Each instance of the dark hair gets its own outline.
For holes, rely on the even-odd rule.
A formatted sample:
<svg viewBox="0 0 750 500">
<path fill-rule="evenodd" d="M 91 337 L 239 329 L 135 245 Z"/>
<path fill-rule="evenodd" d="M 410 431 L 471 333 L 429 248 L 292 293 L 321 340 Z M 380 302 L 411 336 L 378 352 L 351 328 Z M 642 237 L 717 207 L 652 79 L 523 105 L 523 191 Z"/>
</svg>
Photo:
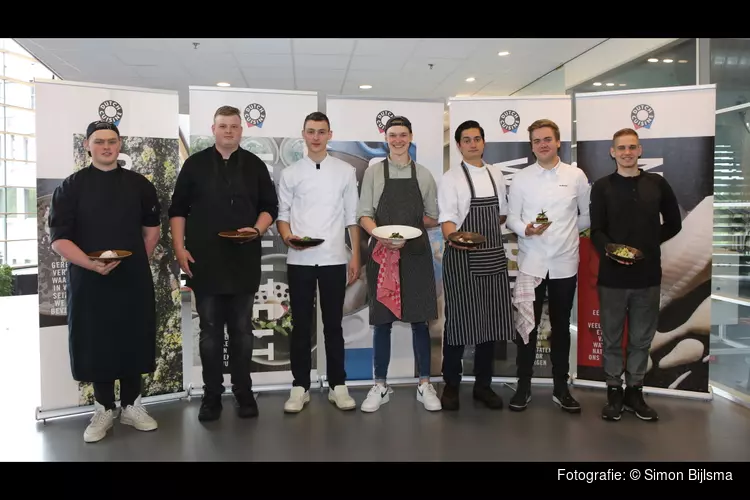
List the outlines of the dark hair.
<svg viewBox="0 0 750 500">
<path fill-rule="evenodd" d="M 630 135 L 636 137 L 638 140 L 639 136 L 635 130 L 631 128 L 625 128 L 616 132 L 613 136 L 613 143 L 615 142 L 617 138 L 624 136 Z"/>
<path fill-rule="evenodd" d="M 316 111 L 307 115 L 303 123 L 303 130 L 308 121 L 325 121 L 330 129 L 330 122 L 328 118 L 323 112 Z"/>
<path fill-rule="evenodd" d="M 460 143 L 461 136 L 464 131 L 470 129 L 475 128 L 479 129 L 482 140 L 485 140 L 485 135 L 484 130 L 477 121 L 469 120 L 465 121 L 458 126 L 455 132 L 454 137 L 456 143 Z"/>
<path fill-rule="evenodd" d="M 390 127 L 397 126 L 403 126 L 407 128 L 411 134 L 412 132 L 413 134 L 412 125 L 409 119 L 403 116 L 394 116 L 388 120 L 384 128 L 384 132 L 386 133 Z"/>
<path fill-rule="evenodd" d="M 89 124 L 87 128 L 86 135 L 87 140 L 92 134 L 98 130 L 111 130 L 115 132 L 119 139 L 120 133 L 118 127 L 112 123 L 104 121 L 94 121 Z"/>
</svg>

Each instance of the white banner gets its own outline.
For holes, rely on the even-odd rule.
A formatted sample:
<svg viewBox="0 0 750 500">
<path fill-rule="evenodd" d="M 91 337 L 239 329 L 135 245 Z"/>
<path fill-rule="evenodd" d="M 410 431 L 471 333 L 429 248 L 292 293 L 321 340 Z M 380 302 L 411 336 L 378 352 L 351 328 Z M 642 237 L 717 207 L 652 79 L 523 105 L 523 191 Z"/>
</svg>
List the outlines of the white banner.
<svg viewBox="0 0 750 500">
<path fill-rule="evenodd" d="M 38 241 L 39 256 L 38 277 L 39 285 L 41 373 L 41 411 L 73 411 L 74 407 L 92 405 L 94 398 L 91 384 L 73 381 L 69 358 L 66 298 L 66 263 L 50 248 L 48 218 L 52 194 L 64 179 L 76 171 L 89 165 L 89 159 L 83 146 L 87 124 L 97 120 L 110 121 L 118 126 L 123 140 L 119 159 L 122 166 L 145 175 L 156 187 L 162 209 L 162 236 L 156 248 L 151 266 L 156 289 L 157 313 L 157 372 L 145 376 L 143 390 L 144 402 L 152 397 L 182 392 L 184 388 L 182 368 L 182 338 L 180 326 L 179 269 L 173 255 L 167 213 L 179 164 L 178 107 L 178 92 L 112 86 L 79 82 L 42 80 L 35 83 L 36 104 L 37 177 Z"/>
<path fill-rule="evenodd" d="M 329 145 L 329 154 L 354 165 L 360 188 L 366 167 L 385 159 L 387 151 L 383 128 L 391 116 L 405 116 L 411 121 L 413 129 L 413 141 L 410 151 L 414 160 L 432 172 L 438 183 L 443 171 L 443 126 L 444 102 L 361 99 L 329 96 L 326 105 L 326 113 L 331 122 L 333 137 Z M 372 328 L 369 324 L 368 296 L 365 269 L 369 254 L 366 232 L 360 243 L 362 259 L 362 270 L 359 280 L 348 287 L 346 294 L 343 325 L 346 354 L 347 380 L 373 380 L 373 341 Z M 410 325 L 398 322 L 393 324 L 392 337 L 392 354 L 388 374 L 389 379 L 410 378 L 416 377 Z M 436 276 L 438 280 L 438 301 L 439 319 L 430 324 L 430 335 L 433 343 L 432 374 L 437 375 L 441 374 L 442 316 L 442 272 L 436 260 Z M 442 238 L 439 228 L 428 231 L 432 245 L 438 255 L 442 254 Z M 321 350 L 318 355 L 318 366 L 325 367 L 325 353 Z M 322 322 L 318 326 L 321 332 L 318 342 L 322 342 Z"/>
<path fill-rule="evenodd" d="M 219 107 L 227 105 L 237 107 L 243 116 L 243 137 L 239 146 L 255 154 L 265 162 L 277 187 L 283 169 L 300 159 L 305 151 L 302 133 L 305 117 L 318 109 L 317 92 L 252 89 L 228 89 L 190 86 L 190 154 L 214 145 L 214 138 L 211 129 L 215 112 Z M 254 345 L 251 372 L 254 389 L 266 386 L 291 386 L 293 379 L 290 362 L 291 311 L 289 307 L 286 274 L 286 249 L 273 224 L 262 240 L 261 280 L 253 311 Z M 192 305 L 192 333 L 190 341 L 185 342 L 185 370 L 190 373 L 192 389 L 202 391 L 202 369 L 198 346 L 199 322 L 193 298 Z M 228 334 L 225 329 L 224 360 L 224 384 L 231 386 L 229 365 Z M 318 378 L 316 365 L 317 335 L 313 324 L 312 361 L 311 381 L 316 385 Z M 282 296 L 278 297 L 275 287 L 281 285 Z M 269 307 L 277 304 L 284 307 Z"/>
<path fill-rule="evenodd" d="M 622 128 L 632 128 L 638 133 L 643 152 L 639 162 L 639 168 L 664 176 L 675 193 L 683 219 L 681 232 L 661 245 L 662 278 L 659 323 L 653 341 L 644 385 L 648 390 L 679 392 L 695 397 L 704 397 L 709 390 L 709 367 L 711 320 L 711 284 L 713 241 L 713 196 L 715 120 L 715 85 L 703 85 L 596 93 L 576 94 L 577 142 L 577 163 L 592 183 L 616 170 L 616 166 L 610 155 L 613 134 Z M 599 257 L 588 238 L 582 238 L 578 291 L 579 295 L 578 328 L 578 384 L 592 383 L 603 385 L 605 378 L 601 360 L 602 348 L 599 302 L 596 285 Z"/>
<path fill-rule="evenodd" d="M 460 124 L 468 120 L 476 120 L 485 131 L 484 161 L 501 169 L 505 177 L 508 188 L 516 172 L 536 162 L 527 128 L 538 119 L 550 119 L 559 126 L 561 144 L 559 155 L 563 162 L 571 163 L 571 134 L 572 120 L 571 97 L 566 95 L 544 96 L 454 98 L 450 100 L 450 168 L 460 167 L 461 156 L 456 144 L 454 134 Z M 538 331 L 536 359 L 534 369 L 534 379 L 551 379 L 550 339 L 551 333 L 548 308 L 545 302 Z M 516 346 L 512 341 L 496 343 L 494 374 L 496 378 L 516 380 Z M 517 258 L 518 250 L 517 235 L 504 226 L 503 231 L 508 264 L 508 269 L 512 288 L 518 275 Z M 464 373 L 472 373 L 474 356 L 473 347 L 467 347 L 464 359 Z"/>
</svg>

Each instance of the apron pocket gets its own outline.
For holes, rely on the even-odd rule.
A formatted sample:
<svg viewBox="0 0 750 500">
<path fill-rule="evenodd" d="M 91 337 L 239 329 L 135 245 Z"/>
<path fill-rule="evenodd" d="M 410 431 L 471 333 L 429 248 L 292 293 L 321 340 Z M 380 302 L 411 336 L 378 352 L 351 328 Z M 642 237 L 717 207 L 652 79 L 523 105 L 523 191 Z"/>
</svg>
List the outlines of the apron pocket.
<svg viewBox="0 0 750 500">
<path fill-rule="evenodd" d="M 467 250 L 469 261 L 469 266 L 471 274 L 475 276 L 486 276 L 498 274 L 507 270 L 507 261 L 504 249 L 502 246 L 494 248 L 486 248 L 469 251 Z"/>
</svg>

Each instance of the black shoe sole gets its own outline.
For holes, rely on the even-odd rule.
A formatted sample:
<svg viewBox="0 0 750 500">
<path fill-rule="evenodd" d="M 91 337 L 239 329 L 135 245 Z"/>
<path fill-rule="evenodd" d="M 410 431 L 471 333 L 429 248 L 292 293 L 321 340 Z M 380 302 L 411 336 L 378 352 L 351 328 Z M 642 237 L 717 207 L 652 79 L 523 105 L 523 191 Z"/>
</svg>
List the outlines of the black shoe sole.
<svg viewBox="0 0 750 500">
<path fill-rule="evenodd" d="M 602 415 L 602 419 L 608 421 L 617 421 L 621 420 L 621 413 L 620 415 L 612 416 L 608 416 Z"/>
<path fill-rule="evenodd" d="M 526 401 L 523 405 L 515 404 L 517 403 L 510 402 L 508 406 L 509 410 L 513 411 L 518 412 L 524 411 L 528 406 L 528 405 L 531 401 L 531 396 L 529 396 Z"/>
<path fill-rule="evenodd" d="M 628 412 L 632 413 L 638 418 L 643 421 L 652 422 L 658 421 L 658 416 L 656 417 L 645 417 L 640 414 L 632 408 L 630 407 L 625 406 L 623 409 Z"/>
<path fill-rule="evenodd" d="M 573 414 L 581 413 L 581 407 L 565 407 L 557 397 L 553 396 L 553 402 L 559 406 L 563 411 L 570 413 L 575 413 Z"/>
</svg>

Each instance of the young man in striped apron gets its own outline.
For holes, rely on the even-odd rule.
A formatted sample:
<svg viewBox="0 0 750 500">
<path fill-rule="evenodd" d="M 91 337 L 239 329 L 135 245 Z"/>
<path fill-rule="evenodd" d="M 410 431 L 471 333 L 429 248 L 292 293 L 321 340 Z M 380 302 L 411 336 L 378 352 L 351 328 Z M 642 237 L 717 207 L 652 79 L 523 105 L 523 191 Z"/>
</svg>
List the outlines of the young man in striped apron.
<svg viewBox="0 0 750 500">
<path fill-rule="evenodd" d="M 505 182 L 501 170 L 484 163 L 482 158 L 485 142 L 484 129 L 475 121 L 466 121 L 457 127 L 454 138 L 463 158 L 460 166 L 453 167 L 445 173 L 438 191 L 439 220 L 445 239 L 455 231 L 476 232 L 486 237 L 486 243 L 474 249 L 463 248 L 451 242 L 446 243 L 443 259 L 443 278 L 445 302 L 445 319 L 443 345 L 443 374 L 446 385 L 441 397 L 442 410 L 457 410 L 459 406 L 459 386 L 461 379 L 463 354 L 466 345 L 475 345 L 473 397 L 492 409 L 502 409 L 503 399 L 491 389 L 495 341 L 510 341 L 514 335 L 511 296 L 505 251 L 503 246 L 501 225 L 505 222 L 507 211 Z"/>
</svg>

